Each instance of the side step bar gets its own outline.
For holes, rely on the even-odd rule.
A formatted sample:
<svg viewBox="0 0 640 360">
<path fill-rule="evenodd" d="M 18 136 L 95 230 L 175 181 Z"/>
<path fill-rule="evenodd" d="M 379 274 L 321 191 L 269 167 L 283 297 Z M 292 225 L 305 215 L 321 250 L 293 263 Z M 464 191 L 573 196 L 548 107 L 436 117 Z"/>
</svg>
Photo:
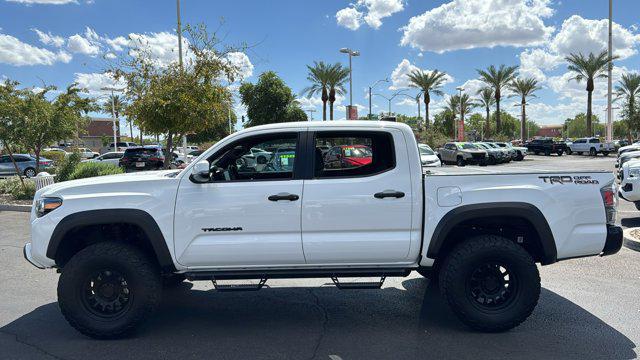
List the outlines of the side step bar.
<svg viewBox="0 0 640 360">
<path fill-rule="evenodd" d="M 184 273 L 188 280 L 193 281 L 203 280 L 207 281 L 218 280 L 247 279 L 278 279 L 311 278 L 370 277 L 407 277 L 413 269 L 399 268 L 336 268 L 334 269 L 291 269 L 281 270 L 277 269 L 265 270 L 251 270 L 196 271 Z"/>
<path fill-rule="evenodd" d="M 256 284 L 219 284 L 216 279 L 213 279 L 212 282 L 215 289 L 219 291 L 255 291 L 259 290 L 263 287 L 267 280 L 268 279 L 264 278 L 259 280 L 261 281 Z"/>
<path fill-rule="evenodd" d="M 378 282 L 340 282 L 337 277 L 331 277 L 332 280 L 336 287 L 341 290 L 356 289 L 380 289 L 382 286 L 387 276 L 382 276 Z"/>
</svg>

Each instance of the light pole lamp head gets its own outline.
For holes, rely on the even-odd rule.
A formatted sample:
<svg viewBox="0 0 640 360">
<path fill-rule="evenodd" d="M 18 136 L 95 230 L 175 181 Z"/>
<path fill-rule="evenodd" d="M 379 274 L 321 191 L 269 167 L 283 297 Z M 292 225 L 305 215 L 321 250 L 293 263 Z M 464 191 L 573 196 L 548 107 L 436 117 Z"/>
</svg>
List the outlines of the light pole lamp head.
<svg viewBox="0 0 640 360">
<path fill-rule="evenodd" d="M 358 51 L 352 51 L 350 54 L 350 55 L 356 57 L 354 56 L 359 56 L 360 54 L 360 52 Z"/>
<path fill-rule="evenodd" d="M 342 48 L 339 50 L 341 53 L 345 53 L 347 54 L 351 53 L 351 50 L 348 48 Z"/>
</svg>

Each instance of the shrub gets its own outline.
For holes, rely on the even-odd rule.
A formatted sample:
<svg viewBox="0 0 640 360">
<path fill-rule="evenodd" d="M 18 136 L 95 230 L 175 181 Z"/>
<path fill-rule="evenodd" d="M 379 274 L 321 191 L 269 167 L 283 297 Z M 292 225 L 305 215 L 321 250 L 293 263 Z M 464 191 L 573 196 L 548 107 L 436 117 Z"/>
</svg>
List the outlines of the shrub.
<svg viewBox="0 0 640 360">
<path fill-rule="evenodd" d="M 55 165 L 58 165 L 62 163 L 62 162 L 65 158 L 65 154 L 61 152 L 57 151 L 44 151 L 40 153 L 40 156 L 49 159 L 53 161 Z"/>
<path fill-rule="evenodd" d="M 75 170 L 81 160 L 81 156 L 78 152 L 74 152 L 68 156 L 63 159 L 56 170 L 56 182 L 61 182 L 69 180 L 71 175 Z"/>
<path fill-rule="evenodd" d="M 0 181 L 0 193 L 7 194 L 11 195 L 13 199 L 18 200 L 28 200 L 33 199 L 35 192 L 35 184 L 32 180 L 24 179 L 25 187 L 24 189 L 18 176 L 14 176 L 7 179 Z"/>
<path fill-rule="evenodd" d="M 111 175 L 123 173 L 123 170 L 117 166 L 113 164 L 93 162 L 82 162 L 84 163 L 79 163 L 69 177 L 68 180 L 80 179 L 93 177 L 100 176 Z"/>
</svg>

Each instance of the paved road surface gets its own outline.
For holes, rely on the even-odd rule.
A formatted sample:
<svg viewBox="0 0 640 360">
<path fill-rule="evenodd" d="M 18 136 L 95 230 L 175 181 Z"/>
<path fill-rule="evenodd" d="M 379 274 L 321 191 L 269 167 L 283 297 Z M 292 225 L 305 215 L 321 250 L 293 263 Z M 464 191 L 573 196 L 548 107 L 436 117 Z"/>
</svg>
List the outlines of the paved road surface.
<svg viewBox="0 0 640 360">
<path fill-rule="evenodd" d="M 572 260 L 541 268 L 543 290 L 539 304 L 530 319 L 514 330 L 499 334 L 483 334 L 468 330 L 454 316 L 440 298 L 436 286 L 414 273 L 409 278 L 388 280 L 382 290 L 341 291 L 325 284 L 328 280 L 291 280 L 269 281 L 270 287 L 257 292 L 216 293 L 208 282 L 189 283 L 166 293 L 160 311 L 132 338 L 114 341 L 96 341 L 80 335 L 68 326 L 60 314 L 55 298 L 57 277 L 55 272 L 37 270 L 22 259 L 21 246 L 28 240 L 28 219 L 25 213 L 0 212 L 0 262 L 3 266 L 0 278 L 0 359 L 213 359 L 415 359 L 419 358 L 492 359 L 632 359 L 637 357 L 640 340 L 640 253 L 624 249 L 616 256 Z M 595 166 L 612 166 L 612 160 L 572 156 L 543 158 L 533 156 L 523 162 L 492 168 L 501 170 L 514 166 L 536 169 L 551 167 L 591 169 Z M 634 207 L 622 202 L 623 223 L 639 220 Z"/>
</svg>

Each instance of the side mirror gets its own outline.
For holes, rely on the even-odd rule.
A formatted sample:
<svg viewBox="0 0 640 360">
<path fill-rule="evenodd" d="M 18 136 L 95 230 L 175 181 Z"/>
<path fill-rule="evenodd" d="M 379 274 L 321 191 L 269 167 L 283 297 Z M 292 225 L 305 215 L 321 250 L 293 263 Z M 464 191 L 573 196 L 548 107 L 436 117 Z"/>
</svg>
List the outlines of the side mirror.
<svg viewBox="0 0 640 360">
<path fill-rule="evenodd" d="M 203 160 L 198 162 L 192 167 L 191 174 L 191 178 L 193 182 L 200 183 L 204 183 L 209 181 L 210 168 L 210 164 L 207 160 Z"/>
</svg>

